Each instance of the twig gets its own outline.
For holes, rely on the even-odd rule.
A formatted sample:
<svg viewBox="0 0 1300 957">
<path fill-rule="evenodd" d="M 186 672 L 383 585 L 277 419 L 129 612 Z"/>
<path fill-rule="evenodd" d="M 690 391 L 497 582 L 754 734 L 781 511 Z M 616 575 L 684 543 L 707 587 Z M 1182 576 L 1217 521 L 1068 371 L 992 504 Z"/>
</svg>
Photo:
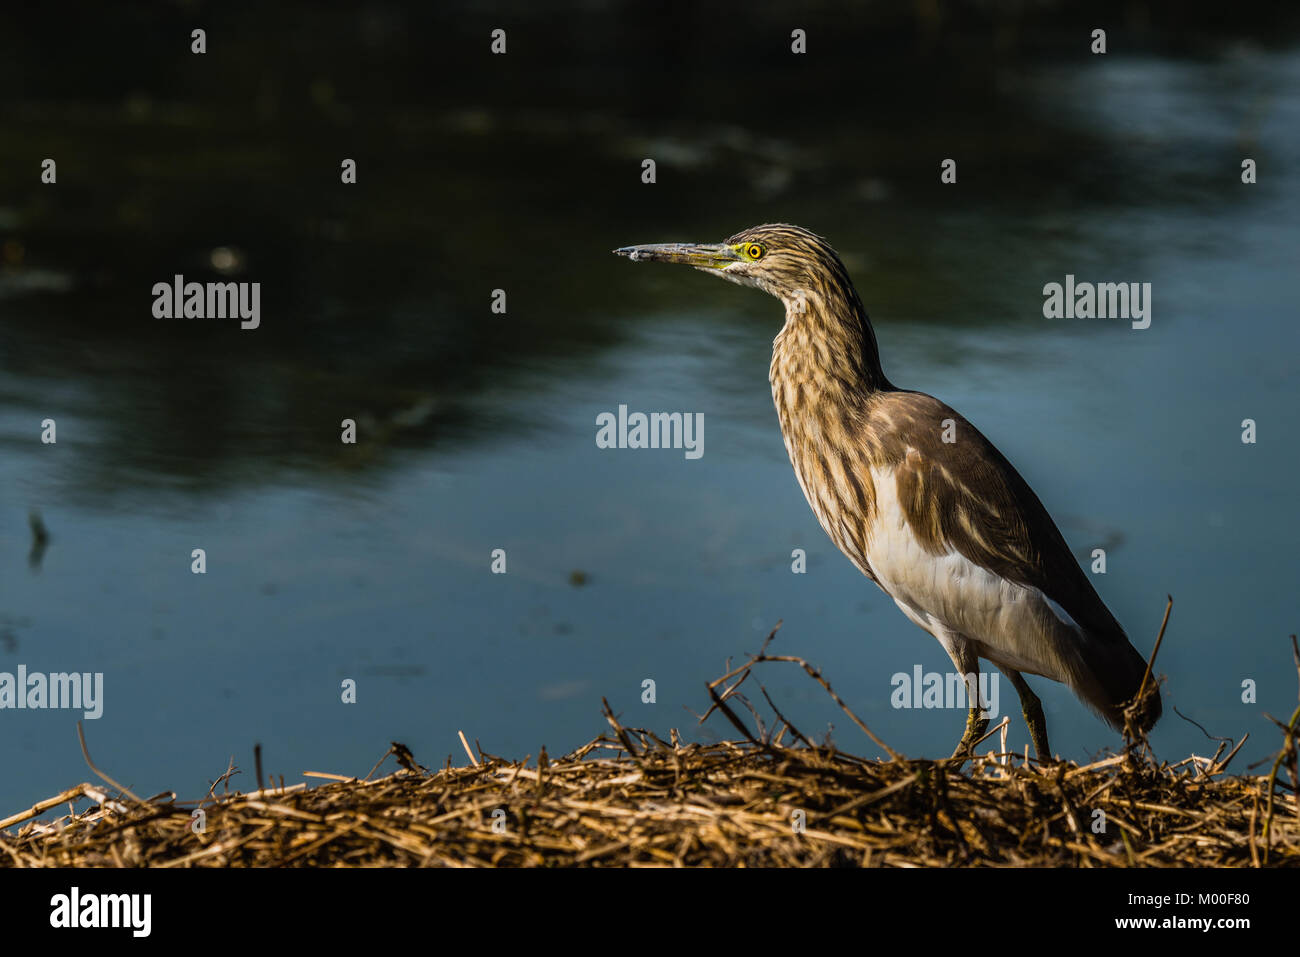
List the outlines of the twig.
<svg viewBox="0 0 1300 957">
<path fill-rule="evenodd" d="M 1161 646 L 1172 608 L 1172 596 L 1167 594 L 1167 604 L 1155 644 L 1147 663 L 1145 671 L 1134 701 L 1140 702 L 1152 673 L 1153 666 Z"/>
<path fill-rule="evenodd" d="M 796 656 L 779 656 L 761 655 L 751 660 L 751 665 L 767 661 L 795 663 L 801 666 L 807 674 L 820 684 L 831 698 L 872 741 L 887 752 L 893 761 L 904 762 L 906 758 L 894 750 L 870 730 L 866 725 L 833 690 L 821 673 L 804 659 Z"/>
<path fill-rule="evenodd" d="M 83 731 L 82 722 L 78 720 L 77 725 L 78 734 L 84 759 L 92 771 L 113 787 L 139 804 L 145 803 L 136 795 L 128 789 L 119 784 L 95 766 L 89 755 Z"/>
<path fill-rule="evenodd" d="M 470 760 L 472 765 L 476 767 L 479 766 L 479 762 L 475 757 L 471 750 L 463 731 L 462 729 L 458 734 L 463 747 Z"/>
</svg>

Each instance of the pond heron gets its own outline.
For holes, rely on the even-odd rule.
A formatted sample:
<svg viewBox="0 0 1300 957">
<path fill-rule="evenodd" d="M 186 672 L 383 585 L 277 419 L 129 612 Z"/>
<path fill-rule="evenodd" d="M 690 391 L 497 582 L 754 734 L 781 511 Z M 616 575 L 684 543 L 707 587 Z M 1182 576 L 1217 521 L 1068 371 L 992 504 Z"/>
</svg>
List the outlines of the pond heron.
<svg viewBox="0 0 1300 957">
<path fill-rule="evenodd" d="M 660 244 L 622 247 L 613 251 L 632 260 L 678 263 L 773 294 L 785 305 L 785 324 L 775 338 L 769 378 L 782 433 L 799 484 L 825 532 L 856 567 L 892 598 L 906 616 L 939 641 L 969 688 L 967 725 L 953 757 L 969 756 L 989 724 L 976 692 L 981 658 L 995 665 L 1015 687 L 1039 761 L 1051 760 L 1044 711 L 1022 674 L 1039 675 L 1064 684 L 1114 728 L 1124 728 L 1126 709 L 1134 727 L 1148 731 L 1162 713 L 1158 685 L 1146 677 L 1147 665 L 1093 587 L 1040 500 L 1003 455 L 961 415 L 930 395 L 898 389 L 884 375 L 871 322 L 840 258 L 825 240 L 799 226 L 772 224 L 749 228 L 718 244 Z"/>
</svg>

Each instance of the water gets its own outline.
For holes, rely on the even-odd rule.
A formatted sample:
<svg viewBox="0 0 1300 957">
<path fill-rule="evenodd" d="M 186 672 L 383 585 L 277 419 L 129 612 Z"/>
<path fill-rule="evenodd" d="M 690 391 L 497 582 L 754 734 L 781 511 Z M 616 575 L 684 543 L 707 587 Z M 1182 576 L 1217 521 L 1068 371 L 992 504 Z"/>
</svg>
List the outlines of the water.
<svg viewBox="0 0 1300 957">
<path fill-rule="evenodd" d="M 1107 549 L 1097 589 L 1145 653 L 1171 593 L 1176 602 L 1158 670 L 1168 675 L 1166 715 L 1152 737 L 1157 754 L 1174 759 L 1216 748 L 1175 707 L 1217 736 L 1251 735 L 1235 769 L 1269 754 L 1276 738 L 1261 713 L 1290 714 L 1296 690 L 1287 637 L 1296 630 L 1296 252 L 1300 245 L 1300 52 L 1232 44 L 1201 61 L 1113 56 L 1086 69 L 1031 64 L 998 76 L 1026 132 L 970 133 L 956 188 L 942 193 L 920 114 L 898 128 L 835 131 L 817 142 L 774 121 L 712 121 L 703 112 L 641 128 L 614 104 L 575 111 L 449 108 L 384 126 L 394 151 L 363 162 L 359 198 L 294 175 L 318 149 L 286 133 L 238 133 L 225 171 L 195 168 L 214 146 L 147 105 L 138 131 L 103 163 L 121 177 L 78 185 L 70 161 L 51 213 L 13 184 L 0 218 L 11 237 L 0 303 L 0 670 L 104 672 L 104 717 L 84 723 L 95 762 L 138 793 L 200 795 L 233 757 L 251 789 L 253 744 L 262 743 L 266 770 L 294 782 L 305 769 L 363 775 L 395 739 L 427 765 L 463 760 L 457 730 L 498 756 L 565 752 L 602 732 L 601 697 L 629 724 L 705 738 L 735 734 L 716 718 L 697 728 L 707 682 L 784 621 L 773 650 L 808 657 L 877 734 L 907 755 L 946 755 L 961 732 L 963 712 L 896 710 L 888 702 L 894 672 L 949 670 L 947 657 L 829 544 L 802 497 L 783 449 L 766 381 L 770 344 L 782 320 L 777 301 L 687 270 L 616 259 L 612 247 L 651 241 L 714 241 L 761 220 L 800 221 L 839 247 L 875 322 L 886 373 L 900 386 L 937 394 L 981 428 L 1035 488 L 1080 558 Z M 0 711 L 0 811 L 14 811 L 91 776 L 80 755 L 73 711 Z M 264 282 L 263 329 L 151 319 L 145 290 L 176 271 L 211 278 L 210 251 L 228 243 L 248 257 L 240 278 Z M 704 413 L 705 455 L 596 448 L 596 415 L 618 408 Z M 1042 318 L 1042 285 L 1077 279 L 1152 283 L 1153 324 Z M 871 756 L 878 752 L 796 669 L 771 666 L 766 688 L 802 730 Z M 1117 740 L 1060 686 L 1035 679 L 1057 751 L 1080 760 Z M 653 201 L 637 179 L 639 155 L 668 155 Z M 29 509 L 39 509 L 52 540 L 37 566 L 30 562 Z M 1017 750 L 1028 740 L 1010 687 L 1000 697 Z M 17 135 L 30 141 L 72 119 L 26 116 Z M 362 423 L 358 448 L 338 444 L 342 418 Z M 1260 183 L 1240 184 L 1240 159 L 1258 159 Z M 489 291 L 508 289 L 507 316 L 489 313 Z M 57 419 L 58 445 L 38 442 L 43 418 Z M 808 551 L 807 575 L 790 573 L 793 548 Z M 206 549 L 207 574 L 190 574 L 191 552 Z M 1258 443 L 1240 442 L 1244 418 L 1257 420 Z M 496 548 L 506 552 L 507 574 L 489 572 Z M 357 681 L 356 704 L 340 702 L 344 680 Z M 1244 680 L 1258 683 L 1258 701 L 1242 703 Z"/>
</svg>

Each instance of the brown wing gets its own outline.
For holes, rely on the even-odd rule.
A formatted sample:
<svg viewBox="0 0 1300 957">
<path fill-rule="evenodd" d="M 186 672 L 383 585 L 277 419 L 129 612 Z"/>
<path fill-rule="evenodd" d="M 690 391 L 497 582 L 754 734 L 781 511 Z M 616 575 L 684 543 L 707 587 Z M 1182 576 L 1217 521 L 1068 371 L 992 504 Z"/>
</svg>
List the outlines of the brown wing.
<svg viewBox="0 0 1300 957">
<path fill-rule="evenodd" d="M 939 400 L 921 393 L 897 391 L 877 394 L 867 406 L 867 420 L 884 463 L 895 468 L 899 498 L 911 527 L 925 549 L 939 555 L 952 548 L 971 561 L 1017 584 L 1032 586 L 1062 607 L 1090 636 L 1103 642 L 1128 642 L 1124 632 L 1094 590 L 1044 506 L 1011 464 L 972 424 Z M 954 441 L 944 441 L 945 429 Z"/>
</svg>

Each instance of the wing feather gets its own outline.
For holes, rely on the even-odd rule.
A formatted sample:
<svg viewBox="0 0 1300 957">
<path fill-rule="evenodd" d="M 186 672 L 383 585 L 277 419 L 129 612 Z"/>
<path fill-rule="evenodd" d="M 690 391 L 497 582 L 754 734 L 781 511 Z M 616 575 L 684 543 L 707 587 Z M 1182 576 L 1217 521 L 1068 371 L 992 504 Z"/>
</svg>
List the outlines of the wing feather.
<svg viewBox="0 0 1300 957">
<path fill-rule="evenodd" d="M 972 562 L 1016 584 L 1035 588 L 1060 606 L 1093 637 L 1104 642 L 1127 641 L 1124 632 L 1095 591 L 1041 501 L 1006 458 L 964 417 L 932 396 L 913 392 L 882 393 L 868 410 L 867 425 L 883 458 L 878 464 L 891 468 L 896 476 L 899 500 L 908 522 L 924 548 L 936 556 L 954 550 Z M 942 438 L 956 428 L 952 443 Z M 905 435 L 907 444 L 891 436 Z"/>
</svg>

